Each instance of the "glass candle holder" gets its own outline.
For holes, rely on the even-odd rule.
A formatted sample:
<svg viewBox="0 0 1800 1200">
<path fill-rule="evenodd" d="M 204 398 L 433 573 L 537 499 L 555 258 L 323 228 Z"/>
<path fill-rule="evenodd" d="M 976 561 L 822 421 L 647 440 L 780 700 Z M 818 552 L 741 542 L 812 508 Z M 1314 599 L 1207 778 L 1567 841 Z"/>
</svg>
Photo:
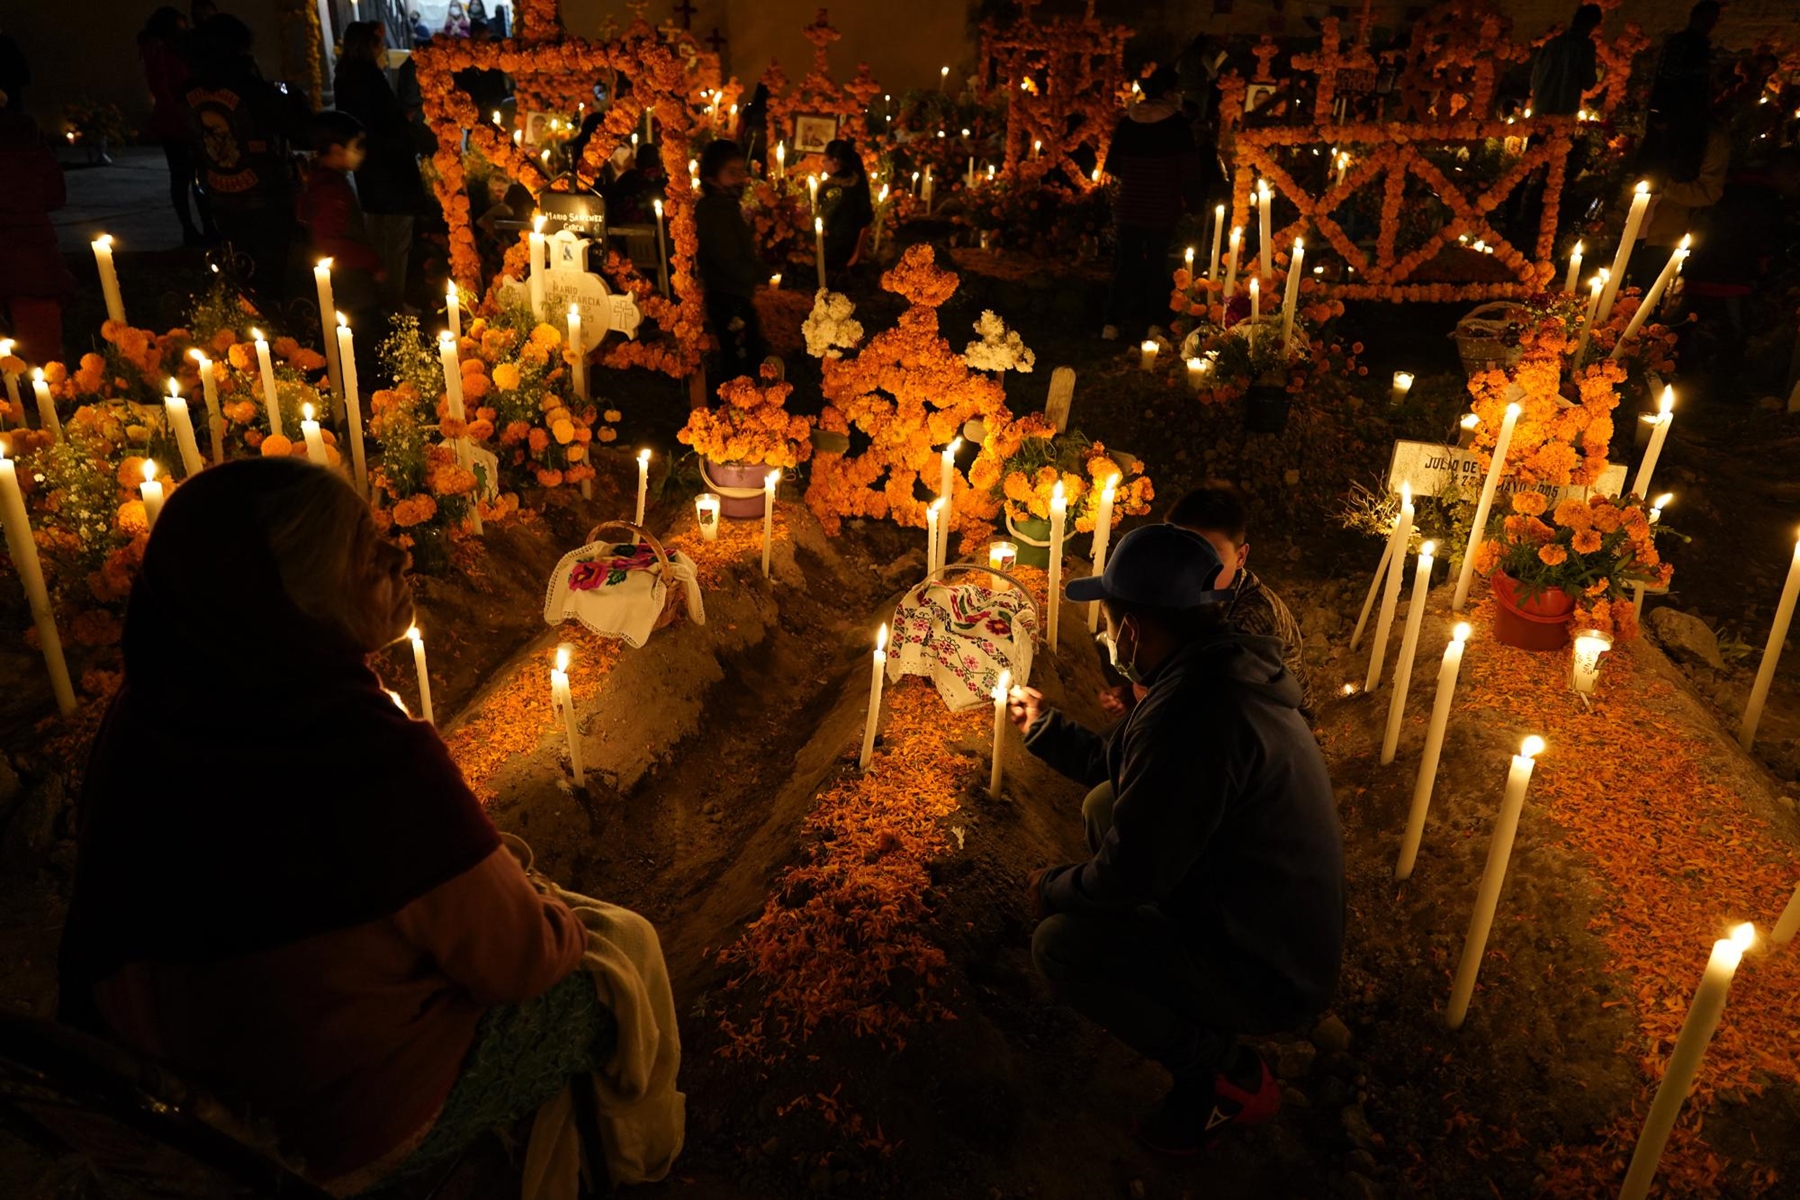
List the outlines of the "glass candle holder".
<svg viewBox="0 0 1800 1200">
<path fill-rule="evenodd" d="M 720 509 L 720 496 L 709 492 L 698 495 L 695 499 L 697 521 L 703 540 L 709 542 L 717 540 L 719 527 Z"/>
<path fill-rule="evenodd" d="M 995 541 L 988 547 L 988 562 L 990 569 L 1001 571 L 1011 571 L 1017 563 L 1017 544 L 1007 541 Z"/>
<path fill-rule="evenodd" d="M 1392 375 L 1390 400 L 1392 404 L 1398 405 L 1405 400 L 1414 382 L 1414 376 L 1411 372 L 1397 371 Z"/>
<path fill-rule="evenodd" d="M 1572 639 L 1570 682 L 1576 692 L 1590 696 L 1596 690 L 1601 656 L 1611 649 L 1614 639 L 1600 630 L 1589 629 L 1578 632 Z"/>
</svg>

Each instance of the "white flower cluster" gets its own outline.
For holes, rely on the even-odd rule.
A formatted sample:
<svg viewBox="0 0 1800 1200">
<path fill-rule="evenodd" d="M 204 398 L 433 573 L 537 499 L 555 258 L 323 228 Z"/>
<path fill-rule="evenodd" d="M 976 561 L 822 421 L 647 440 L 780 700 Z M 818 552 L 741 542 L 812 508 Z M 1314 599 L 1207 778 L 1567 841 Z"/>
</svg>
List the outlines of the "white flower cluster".
<svg viewBox="0 0 1800 1200">
<path fill-rule="evenodd" d="M 1019 334 L 1007 328 L 1002 318 L 991 310 L 985 310 L 973 327 L 980 340 L 969 343 L 965 350 L 965 362 L 973 370 L 1002 372 L 1009 369 L 1025 373 L 1032 372 L 1035 362 L 1035 353 L 1025 346 Z"/>
<path fill-rule="evenodd" d="M 846 295 L 821 289 L 816 294 L 815 305 L 801 327 L 809 354 L 816 358 L 839 357 L 843 351 L 854 348 L 862 339 L 864 331 L 860 322 L 852 319 L 856 307 Z"/>
</svg>

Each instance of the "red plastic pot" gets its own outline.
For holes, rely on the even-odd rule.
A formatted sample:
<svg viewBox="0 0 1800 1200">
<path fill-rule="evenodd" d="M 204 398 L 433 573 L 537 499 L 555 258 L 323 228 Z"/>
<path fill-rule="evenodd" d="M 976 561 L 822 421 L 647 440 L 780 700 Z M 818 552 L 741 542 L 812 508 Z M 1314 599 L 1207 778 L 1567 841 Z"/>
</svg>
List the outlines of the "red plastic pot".
<svg viewBox="0 0 1800 1200">
<path fill-rule="evenodd" d="M 1526 598 L 1520 584 L 1504 572 L 1496 570 L 1491 578 L 1491 589 L 1496 602 L 1494 628 L 1495 638 L 1504 644 L 1531 651 L 1552 651 L 1561 649 L 1569 644 L 1568 621 L 1575 607 L 1575 598 L 1557 588 L 1544 589 Z"/>
</svg>

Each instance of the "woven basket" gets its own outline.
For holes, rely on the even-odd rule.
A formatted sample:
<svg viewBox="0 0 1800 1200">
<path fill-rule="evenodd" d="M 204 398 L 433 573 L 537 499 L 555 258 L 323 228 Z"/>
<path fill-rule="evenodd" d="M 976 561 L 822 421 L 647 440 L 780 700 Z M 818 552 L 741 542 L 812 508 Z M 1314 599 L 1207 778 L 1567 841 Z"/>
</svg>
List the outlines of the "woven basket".
<svg viewBox="0 0 1800 1200">
<path fill-rule="evenodd" d="M 674 621 L 683 601 L 684 591 L 670 575 L 668 555 L 659 540 L 646 529 L 630 522 L 616 520 L 598 524 L 588 531 L 583 543 L 594 543 L 601 532 L 610 529 L 619 529 L 632 532 L 639 542 L 650 547 L 657 561 L 658 580 L 665 586 L 665 602 L 653 628 L 659 630 L 666 627 Z"/>
<path fill-rule="evenodd" d="M 1003 579 L 1023 596 L 1034 616 L 1033 645 L 1041 643 L 1042 613 L 1033 593 L 1009 573 L 971 561 L 966 560 L 947 564 L 927 573 L 919 586 L 927 584 L 951 571 L 961 571 L 985 574 Z"/>
<path fill-rule="evenodd" d="M 1501 340 L 1508 326 L 1525 315 L 1517 305 L 1507 301 L 1495 301 L 1478 306 L 1461 318 L 1450 336 L 1456 343 L 1465 372 L 1469 377 L 1493 365 L 1509 369 L 1517 364 L 1523 353 L 1523 347 L 1505 345 Z"/>
</svg>

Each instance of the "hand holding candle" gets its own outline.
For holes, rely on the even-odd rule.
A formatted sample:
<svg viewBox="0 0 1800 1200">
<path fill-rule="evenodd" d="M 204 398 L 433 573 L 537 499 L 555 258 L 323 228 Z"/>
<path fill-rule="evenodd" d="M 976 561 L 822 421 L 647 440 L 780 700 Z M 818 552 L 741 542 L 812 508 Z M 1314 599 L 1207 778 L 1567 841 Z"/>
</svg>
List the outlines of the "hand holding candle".
<svg viewBox="0 0 1800 1200">
<path fill-rule="evenodd" d="M 888 628 L 885 622 L 880 629 L 873 657 L 870 693 L 865 720 L 865 727 L 859 761 L 859 770 L 867 771 L 872 760 L 873 750 L 879 719 L 884 682 Z"/>
<path fill-rule="evenodd" d="M 1514 756 L 1490 844 L 1489 853 L 1458 965 L 1446 1014 L 1446 1027 L 1452 1030 L 1460 1028 L 1466 1016 L 1496 910 L 1536 756 L 1544 750 L 1543 738 L 1531 736 L 1524 739 L 1519 756 Z"/>
</svg>

